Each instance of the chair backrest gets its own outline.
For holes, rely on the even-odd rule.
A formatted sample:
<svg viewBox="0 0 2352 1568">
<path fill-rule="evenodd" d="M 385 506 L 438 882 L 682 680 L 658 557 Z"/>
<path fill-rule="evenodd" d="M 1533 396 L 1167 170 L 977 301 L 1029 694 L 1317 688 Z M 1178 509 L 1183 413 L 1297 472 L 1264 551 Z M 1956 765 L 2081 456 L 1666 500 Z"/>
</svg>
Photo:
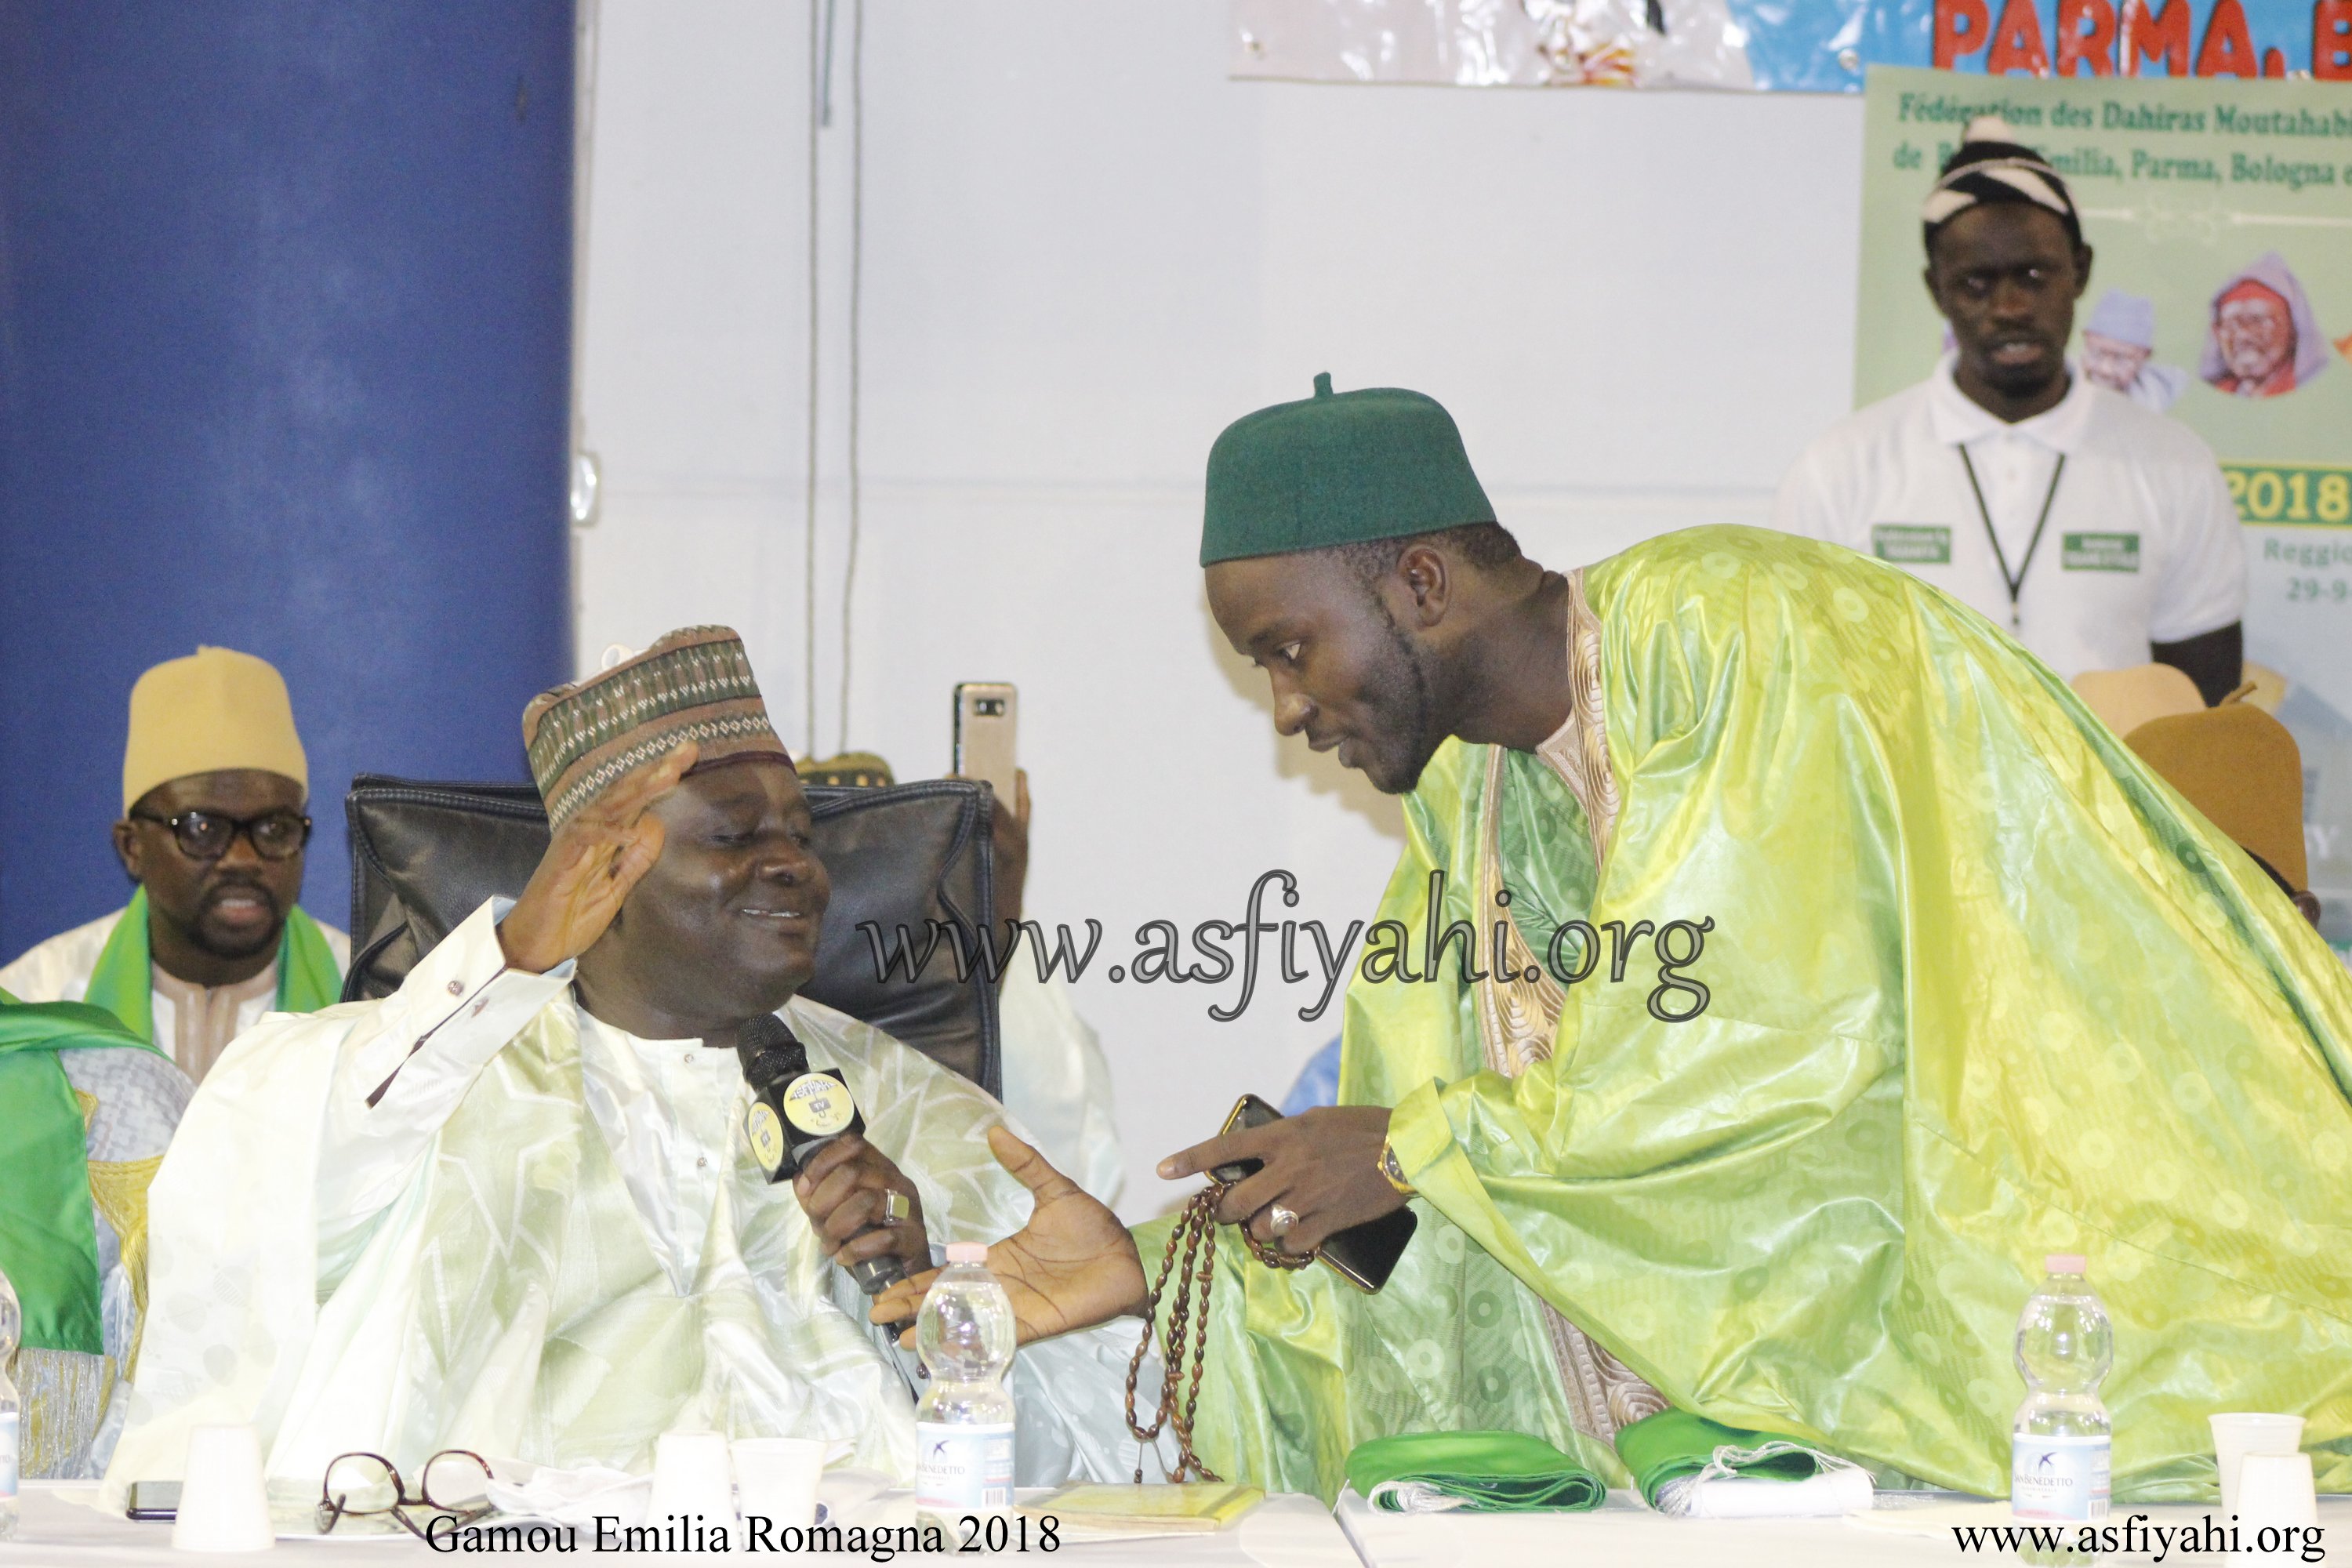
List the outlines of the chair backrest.
<svg viewBox="0 0 2352 1568">
<path fill-rule="evenodd" d="M 959 977 L 959 956 L 973 950 L 992 903 L 990 797 L 982 785 L 935 779 L 879 788 L 808 788 L 818 854 L 831 875 L 832 897 L 820 933 L 815 976 L 803 994 L 882 1030 L 1001 1097 L 1001 1057 L 994 987 L 976 972 Z M 346 1000 L 380 998 L 396 988 L 414 963 L 489 897 L 520 896 L 551 837 L 540 796 L 529 784 L 438 783 L 361 774 L 345 801 L 352 848 L 353 958 L 343 993 Z M 936 921 L 951 929 L 929 947 L 928 963 L 910 978 L 904 964 L 884 976 L 864 924 L 877 925 L 887 954 L 898 952 L 902 924 L 921 953 Z"/>
</svg>

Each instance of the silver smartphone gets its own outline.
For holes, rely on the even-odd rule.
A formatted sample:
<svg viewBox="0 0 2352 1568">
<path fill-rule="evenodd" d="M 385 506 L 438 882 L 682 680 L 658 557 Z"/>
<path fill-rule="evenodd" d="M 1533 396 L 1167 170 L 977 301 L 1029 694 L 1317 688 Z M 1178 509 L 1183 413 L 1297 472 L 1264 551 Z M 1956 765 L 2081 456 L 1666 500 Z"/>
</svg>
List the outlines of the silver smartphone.
<svg viewBox="0 0 2352 1568">
<path fill-rule="evenodd" d="M 998 682 L 963 682 L 954 688 L 953 772 L 960 776 L 989 784 L 1005 810 L 1012 810 L 1015 802 L 1017 693 L 1013 684 Z"/>
</svg>

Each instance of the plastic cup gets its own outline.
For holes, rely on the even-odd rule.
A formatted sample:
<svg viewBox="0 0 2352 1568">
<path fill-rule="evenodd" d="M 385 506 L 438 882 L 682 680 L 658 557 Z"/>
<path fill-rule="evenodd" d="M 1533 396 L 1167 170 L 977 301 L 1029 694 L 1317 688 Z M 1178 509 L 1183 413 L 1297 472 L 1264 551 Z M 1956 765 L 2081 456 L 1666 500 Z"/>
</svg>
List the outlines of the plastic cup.
<svg viewBox="0 0 2352 1568">
<path fill-rule="evenodd" d="M 2273 1563 L 2289 1560 L 2287 1543 L 2283 1534 L 2272 1536 L 2266 1551 L 2261 1533 L 2266 1530 L 2282 1532 L 2297 1529 L 2317 1534 L 2315 1486 L 2310 1455 L 2299 1452 L 2292 1454 L 2249 1454 L 2241 1461 L 2236 1504 L 2238 1540 L 2243 1549 L 2237 1556 L 2241 1563 Z M 2305 1541 L 2298 1539 L 2294 1544 L 2298 1550 Z"/>
<path fill-rule="evenodd" d="M 654 1472 L 645 1523 L 660 1527 L 673 1513 L 685 1522 L 698 1517 L 709 1526 L 725 1525 L 732 1535 L 736 1522 L 732 1476 L 728 1440 L 720 1433 L 667 1433 L 657 1437 Z"/>
<path fill-rule="evenodd" d="M 2209 1421 L 2214 1440 L 2223 1518 L 2239 1511 L 2239 1477 L 2242 1461 L 2250 1455 L 2290 1456 L 2298 1452 L 2305 1418 L 2294 1415 L 2257 1413 L 2231 1413 L 2210 1415 Z"/>
<path fill-rule="evenodd" d="M 181 1497 L 171 1537 L 174 1550 L 197 1552 L 247 1552 L 272 1549 L 276 1543 L 257 1433 L 249 1425 L 195 1426 L 190 1432 Z"/>
<path fill-rule="evenodd" d="M 818 1489 L 831 1445 L 821 1439 L 777 1437 L 736 1440 L 731 1446 L 740 1512 L 747 1523 L 755 1516 L 766 1519 L 771 1531 L 788 1528 L 805 1529 L 814 1522 Z"/>
</svg>

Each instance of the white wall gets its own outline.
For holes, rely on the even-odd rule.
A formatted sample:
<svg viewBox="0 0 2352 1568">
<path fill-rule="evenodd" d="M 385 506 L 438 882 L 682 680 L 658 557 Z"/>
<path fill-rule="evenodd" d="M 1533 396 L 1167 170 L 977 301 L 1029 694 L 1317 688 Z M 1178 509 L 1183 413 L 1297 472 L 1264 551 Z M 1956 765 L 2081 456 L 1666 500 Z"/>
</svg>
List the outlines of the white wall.
<svg viewBox="0 0 2352 1568">
<path fill-rule="evenodd" d="M 1849 399 L 1860 169 L 1860 102 L 1790 97 L 1303 86 L 1225 81 L 1223 0 L 875 0 L 866 19 L 861 534 L 853 605 L 850 743 L 884 752 L 904 778 L 945 771 L 953 682 L 1009 678 L 1023 690 L 1022 749 L 1037 796 L 1032 915 L 1109 928 L 1079 1000 L 1110 1054 L 1130 1163 L 1129 1215 L 1162 1205 L 1156 1158 L 1212 1131 L 1240 1090 L 1276 1097 L 1337 1021 L 1294 1016 L 1313 997 L 1265 987 L 1236 1024 L 1205 1018 L 1234 988 L 1113 985 L 1099 975 L 1147 918 L 1234 920 L 1253 879 L 1279 866 L 1301 879 L 1300 916 L 1342 928 L 1374 901 L 1396 852 L 1395 805 L 1271 729 L 1264 685 L 1216 637 L 1194 567 L 1203 457 L 1223 424 L 1331 370 L 1339 385 L 1411 384 L 1448 403 L 1504 518 L 1542 560 L 1567 566 L 1692 522 L 1762 520 L 1780 468 Z M 583 364 L 585 431 L 606 480 L 602 520 L 580 537 L 581 653 L 708 620 L 743 630 L 787 742 L 803 744 L 808 10 L 779 0 L 602 0 Z M 833 128 L 824 133 L 818 749 L 838 749 L 845 488 L 851 0 L 838 0 Z"/>
</svg>

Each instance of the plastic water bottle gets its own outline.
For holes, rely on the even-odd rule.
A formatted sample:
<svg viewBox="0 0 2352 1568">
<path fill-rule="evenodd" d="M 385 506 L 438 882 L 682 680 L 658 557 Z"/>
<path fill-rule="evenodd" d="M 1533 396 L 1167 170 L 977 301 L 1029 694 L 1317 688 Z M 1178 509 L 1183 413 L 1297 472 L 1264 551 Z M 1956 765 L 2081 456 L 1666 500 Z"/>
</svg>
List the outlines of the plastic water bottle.
<svg viewBox="0 0 2352 1568">
<path fill-rule="evenodd" d="M 916 1345 L 931 1384 L 917 1407 L 917 1508 L 919 1519 L 938 1524 L 952 1542 L 960 1521 L 1007 1515 L 1013 1504 L 1014 1405 L 1002 1380 L 1013 1362 L 1016 1340 L 1014 1317 L 1006 1293 L 985 1268 L 986 1247 L 977 1243 L 957 1243 L 946 1247 L 947 1267 L 933 1282 L 918 1312 Z"/>
<path fill-rule="evenodd" d="M 17 1499 L 22 1423 L 20 1397 L 7 1373 L 20 1339 L 22 1320 L 18 1300 L 4 1271 L 0 1273 L 0 1542 L 14 1540 L 17 1534 L 19 1510 Z"/>
<path fill-rule="evenodd" d="M 2113 1329 L 2086 1277 L 2084 1257 L 2061 1254 L 2045 1258 L 2046 1279 L 2021 1311 L 2014 1356 L 2030 1391 L 2017 1412 L 2012 1430 L 2012 1511 L 2018 1518 L 2074 1522 L 2105 1520 L 2108 1515 L 2111 1469 L 2111 1420 L 2096 1389 L 2114 1363 Z"/>
</svg>

